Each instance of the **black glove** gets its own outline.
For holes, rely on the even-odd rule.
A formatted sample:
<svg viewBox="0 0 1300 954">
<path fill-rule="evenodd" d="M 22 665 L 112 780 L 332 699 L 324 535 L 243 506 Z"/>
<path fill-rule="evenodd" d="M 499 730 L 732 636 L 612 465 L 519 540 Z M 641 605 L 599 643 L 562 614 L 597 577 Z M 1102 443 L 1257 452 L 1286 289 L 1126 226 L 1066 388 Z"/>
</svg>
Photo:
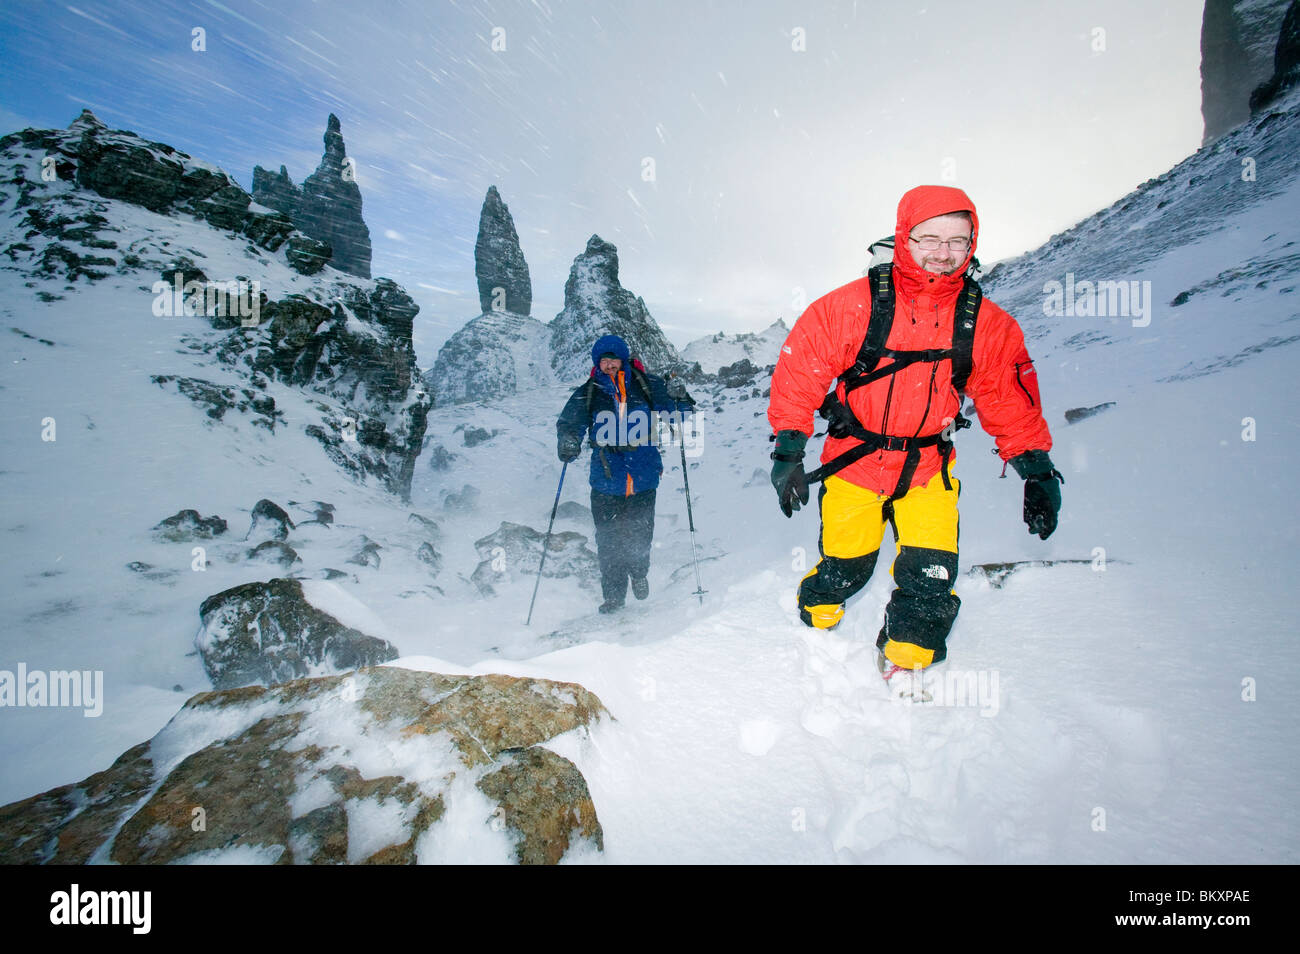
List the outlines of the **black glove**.
<svg viewBox="0 0 1300 954">
<path fill-rule="evenodd" d="M 557 451 L 559 459 L 566 463 L 574 461 L 580 455 L 582 440 L 581 436 L 570 433 L 560 433 L 558 437 L 558 446 Z"/>
<path fill-rule="evenodd" d="M 1060 487 L 1063 483 L 1063 477 L 1054 467 L 1047 453 L 1040 450 L 1032 450 L 1013 458 L 1010 462 L 1020 476 L 1025 479 L 1023 518 L 1027 525 L 1029 533 L 1038 535 L 1045 540 L 1055 531 L 1061 504 Z"/>
<path fill-rule="evenodd" d="M 684 404 L 694 408 L 695 402 L 687 392 L 684 381 L 679 377 L 675 375 L 666 379 L 666 392 L 672 399 L 680 404 Z"/>
<path fill-rule="evenodd" d="M 808 437 L 798 430 L 781 430 L 775 437 L 776 450 L 770 455 L 773 461 L 771 480 L 778 494 L 778 503 L 783 513 L 788 517 L 809 501 L 809 491 L 803 466 L 803 453 Z"/>
</svg>

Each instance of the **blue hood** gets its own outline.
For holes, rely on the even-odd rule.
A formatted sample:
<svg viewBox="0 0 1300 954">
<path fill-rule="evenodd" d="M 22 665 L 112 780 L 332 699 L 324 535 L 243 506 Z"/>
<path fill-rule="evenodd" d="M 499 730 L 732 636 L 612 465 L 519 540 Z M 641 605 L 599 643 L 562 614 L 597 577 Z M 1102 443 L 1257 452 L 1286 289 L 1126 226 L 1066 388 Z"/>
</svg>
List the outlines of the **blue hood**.
<svg viewBox="0 0 1300 954">
<path fill-rule="evenodd" d="M 600 337 L 593 346 L 591 351 L 593 367 L 599 367 L 599 360 L 601 355 L 607 353 L 614 353 L 622 362 L 625 369 L 630 365 L 630 352 L 627 344 L 620 336 L 610 334 Z"/>
</svg>

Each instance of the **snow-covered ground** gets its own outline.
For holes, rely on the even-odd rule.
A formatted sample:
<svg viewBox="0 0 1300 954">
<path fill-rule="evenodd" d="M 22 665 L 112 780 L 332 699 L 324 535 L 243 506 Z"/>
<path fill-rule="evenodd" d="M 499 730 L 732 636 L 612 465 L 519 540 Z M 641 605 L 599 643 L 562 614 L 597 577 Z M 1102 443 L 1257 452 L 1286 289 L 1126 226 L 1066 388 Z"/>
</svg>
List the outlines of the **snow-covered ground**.
<svg viewBox="0 0 1300 954">
<path fill-rule="evenodd" d="M 301 393 L 271 385 L 286 422 L 271 435 L 230 414 L 219 424 L 148 376 L 183 373 L 222 382 L 225 370 L 183 347 L 183 335 L 214 335 L 200 319 L 156 319 L 138 281 L 112 279 L 46 304 L 6 273 L 3 306 L 3 335 L 0 496 L 0 669 L 105 671 L 104 714 L 86 719 L 78 708 L 0 709 L 0 804 L 84 777 L 159 730 L 191 694 L 211 688 L 192 649 L 201 599 L 233 585 L 284 573 L 243 563 L 241 543 L 255 501 L 268 496 L 299 518 L 318 500 L 336 506 L 333 526 L 307 525 L 290 536 L 309 578 L 332 566 L 350 574 L 336 582 L 374 614 L 403 655 L 394 665 L 453 672 L 533 675 L 582 683 L 614 713 L 587 741 L 562 740 L 592 789 L 610 862 L 1296 862 L 1295 685 L 1300 674 L 1290 582 L 1298 532 L 1293 487 L 1300 433 L 1290 400 L 1300 330 L 1294 268 L 1242 279 L 1225 273 L 1286 259 L 1300 244 L 1300 181 L 1293 176 L 1182 244 L 1135 229 L 1127 241 L 1166 243 L 1128 273 L 1113 270 L 1122 248 L 1084 248 L 1071 263 L 1080 278 L 1152 281 L 1151 323 L 1127 317 L 1044 317 L 1042 284 L 1065 276 L 1028 265 L 988 293 L 1023 319 L 1066 482 L 1060 528 L 1047 542 L 1027 534 L 1020 517 L 1021 481 L 1006 478 L 979 428 L 961 433 L 955 471 L 962 480 L 961 609 L 950 642 L 948 705 L 915 707 L 889 701 L 870 656 L 890 586 L 886 560 L 833 633 L 805 629 L 794 612 L 794 587 L 816 559 L 816 511 L 782 517 L 768 481 L 766 402 L 738 389 L 702 402 L 700 453 L 689 460 L 704 601 L 696 600 L 679 453 L 673 448 L 660 489 L 650 599 L 609 620 L 592 615 L 599 597 L 570 580 L 543 579 L 531 627 L 525 625 L 533 567 L 505 567 L 490 599 L 468 580 L 480 558 L 472 543 L 508 520 L 544 530 L 560 475 L 552 426 L 569 388 L 545 388 L 496 403 L 433 410 L 427 440 L 458 455 L 446 472 L 418 464 L 410 504 L 350 481 L 294 423 L 308 415 Z M 184 507 L 227 518 L 231 532 L 206 547 L 213 566 L 195 573 L 191 545 L 159 542 L 149 528 Z M 436 576 L 414 554 L 426 535 L 411 512 L 437 520 L 442 569 Z M 1080 561 L 1020 568 L 995 587 L 974 564 L 1042 560 Z M 561 499 L 587 503 L 586 454 L 567 474 Z M 381 545 L 379 568 L 345 563 L 364 537 Z M 444 499 L 469 483 L 481 492 L 471 511 L 444 510 Z M 1111 401 L 1116 406 L 1069 426 L 1063 411 Z M 474 448 L 462 446 L 466 426 L 499 432 Z M 559 519 L 556 528 L 591 533 L 589 522 Z M 1172 307 L 1175 294 L 1208 282 L 1207 289 Z M 154 565 L 154 579 L 126 567 L 134 560 Z M 46 418 L 56 419 L 57 440 L 41 440 Z"/>
</svg>

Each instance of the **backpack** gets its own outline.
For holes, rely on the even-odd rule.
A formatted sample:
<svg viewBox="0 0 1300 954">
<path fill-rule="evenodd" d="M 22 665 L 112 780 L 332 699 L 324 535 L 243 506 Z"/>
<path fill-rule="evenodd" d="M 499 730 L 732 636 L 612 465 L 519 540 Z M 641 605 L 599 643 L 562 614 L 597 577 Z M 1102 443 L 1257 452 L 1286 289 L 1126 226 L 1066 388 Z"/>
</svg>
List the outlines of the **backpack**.
<svg viewBox="0 0 1300 954">
<path fill-rule="evenodd" d="M 892 260 L 871 266 L 867 272 L 872 304 L 868 328 L 853 365 L 839 376 L 845 390 L 845 397 L 857 388 L 895 373 L 917 362 L 936 363 L 945 359 L 951 359 L 953 388 L 962 396 L 972 369 L 973 343 L 977 316 L 982 300 L 982 290 L 968 272 L 964 276 L 955 311 L 952 342 L 949 348 L 912 351 L 897 351 L 885 347 L 894 317 L 895 297 L 892 279 Z M 847 404 L 839 399 L 836 388 L 827 394 L 818 412 L 828 421 L 830 435 L 837 438 L 853 437 L 862 442 L 805 476 L 809 484 L 822 480 L 864 457 L 882 450 L 905 451 L 907 455 L 899 480 L 889 499 L 894 501 L 906 493 L 920 459 L 920 448 L 937 445 L 942 459 L 942 473 L 945 489 L 952 490 L 947 466 L 954 447 L 948 434 L 970 425 L 970 421 L 958 412 L 951 425 L 937 434 L 922 436 L 885 435 L 867 430 L 858 420 Z M 891 357 L 892 363 L 880 367 L 880 360 Z M 873 250 L 884 244 L 883 240 L 872 246 Z"/>
</svg>

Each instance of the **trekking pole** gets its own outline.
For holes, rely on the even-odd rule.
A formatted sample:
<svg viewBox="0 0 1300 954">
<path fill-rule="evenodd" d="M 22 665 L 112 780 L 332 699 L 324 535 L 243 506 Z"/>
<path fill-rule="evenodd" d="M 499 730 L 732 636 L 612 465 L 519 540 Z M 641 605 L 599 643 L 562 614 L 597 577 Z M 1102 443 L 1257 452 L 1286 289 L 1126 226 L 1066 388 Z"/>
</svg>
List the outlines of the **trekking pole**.
<svg viewBox="0 0 1300 954">
<path fill-rule="evenodd" d="M 557 510 L 568 462 L 563 463 L 561 475 L 548 525 L 548 529 L 544 540 L 537 578 L 533 592 L 525 625 L 530 625 L 532 613 L 541 578 L 553 525 Z"/>
<path fill-rule="evenodd" d="M 681 455 L 684 485 L 685 490 L 692 552 L 692 556 L 697 584 L 697 589 L 695 593 L 699 599 L 701 607 L 703 604 L 703 596 L 707 591 L 703 591 L 699 570 L 695 539 L 695 529 L 693 521 L 693 515 L 687 470 L 687 464 L 684 435 L 685 422 L 683 418 L 682 422 L 681 445 Z"/>
</svg>

